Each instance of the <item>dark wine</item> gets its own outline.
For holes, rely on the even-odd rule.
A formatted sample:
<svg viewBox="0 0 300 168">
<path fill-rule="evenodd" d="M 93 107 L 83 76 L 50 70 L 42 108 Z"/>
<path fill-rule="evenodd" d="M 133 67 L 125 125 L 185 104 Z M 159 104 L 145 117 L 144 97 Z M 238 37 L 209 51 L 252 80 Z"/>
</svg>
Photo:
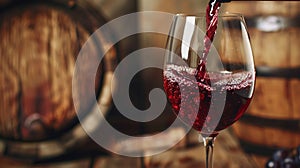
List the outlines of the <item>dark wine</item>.
<svg viewBox="0 0 300 168">
<path fill-rule="evenodd" d="M 222 0 L 210 0 L 207 6 L 206 11 L 206 34 L 203 41 L 204 43 L 204 47 L 201 58 L 196 71 L 195 70 L 195 75 L 199 77 L 197 78 L 202 78 L 205 73 L 207 56 L 211 47 L 211 44 L 213 40 L 216 33 L 218 21 L 218 17 L 219 9 L 221 5 Z"/>
<path fill-rule="evenodd" d="M 195 74 L 196 69 L 187 67 L 169 64 L 164 68 L 164 88 L 168 98 L 168 100 L 177 116 L 187 124 L 190 125 L 204 136 L 216 136 L 220 130 L 224 129 L 232 124 L 240 118 L 247 108 L 251 100 L 254 84 L 254 78 L 252 73 L 248 72 L 229 72 L 227 71 L 215 73 L 204 73 L 203 78 L 199 78 L 193 74 Z"/>
</svg>

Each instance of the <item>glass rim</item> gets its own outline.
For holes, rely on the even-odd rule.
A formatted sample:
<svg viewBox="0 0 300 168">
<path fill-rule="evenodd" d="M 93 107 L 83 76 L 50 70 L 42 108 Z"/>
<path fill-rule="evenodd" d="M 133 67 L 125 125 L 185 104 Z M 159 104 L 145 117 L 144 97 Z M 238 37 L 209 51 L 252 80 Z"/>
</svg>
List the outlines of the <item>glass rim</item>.
<svg viewBox="0 0 300 168">
<path fill-rule="evenodd" d="M 175 14 L 175 17 L 194 17 L 198 18 L 202 17 L 206 17 L 206 13 L 202 12 L 200 13 L 179 13 Z M 239 17 L 243 18 L 244 16 L 244 15 L 240 13 L 230 12 L 223 12 L 225 13 L 220 13 L 219 12 L 218 17 Z"/>
</svg>

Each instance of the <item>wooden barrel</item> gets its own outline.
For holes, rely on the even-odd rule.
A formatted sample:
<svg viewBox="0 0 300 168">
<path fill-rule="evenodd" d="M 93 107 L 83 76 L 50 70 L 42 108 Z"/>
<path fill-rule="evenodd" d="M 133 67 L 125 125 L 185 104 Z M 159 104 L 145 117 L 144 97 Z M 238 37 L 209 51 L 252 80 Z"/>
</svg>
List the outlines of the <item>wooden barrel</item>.
<svg viewBox="0 0 300 168">
<path fill-rule="evenodd" d="M 300 50 L 299 46 L 300 38 L 300 2 L 265 2 L 232 2 L 223 6 L 226 11 L 237 12 L 244 14 L 251 40 L 257 73 L 257 78 L 254 97 L 246 113 L 233 127 L 234 132 L 247 151 L 259 154 L 270 155 L 275 149 L 282 148 L 291 148 L 300 145 Z"/>
<path fill-rule="evenodd" d="M 78 122 L 72 98 L 72 79 L 76 58 L 82 46 L 93 32 L 106 22 L 102 15 L 88 5 L 85 1 L 59 0 L 52 0 L 35 1 L 31 0 L 21 1 L 18 0 L 0 7 L 0 96 L 0 135 L 2 139 L 22 141 L 38 141 L 52 139 L 59 136 L 72 129 Z M 96 79 L 95 92 L 99 95 L 103 86 L 103 80 L 106 70 L 111 67 L 107 62 L 105 67 L 103 62 L 99 65 Z M 109 43 L 109 39 L 106 39 L 99 34 L 99 43 L 95 46 L 99 48 L 103 47 Z M 110 50 L 110 59 L 116 59 L 116 51 L 114 47 Z M 77 92 L 85 92 L 83 88 Z"/>
</svg>

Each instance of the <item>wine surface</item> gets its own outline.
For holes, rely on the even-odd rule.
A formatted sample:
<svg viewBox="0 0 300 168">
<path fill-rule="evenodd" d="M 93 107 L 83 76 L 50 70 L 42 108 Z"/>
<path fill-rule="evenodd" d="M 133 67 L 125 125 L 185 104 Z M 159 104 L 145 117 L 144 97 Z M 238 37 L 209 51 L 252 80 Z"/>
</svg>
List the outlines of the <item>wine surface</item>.
<svg viewBox="0 0 300 168">
<path fill-rule="evenodd" d="M 197 69 L 188 67 L 171 64 L 165 67 L 164 72 L 164 87 L 168 100 L 177 116 L 187 124 L 191 126 L 205 136 L 216 136 L 220 130 L 223 130 L 232 124 L 240 118 L 247 108 L 251 100 L 254 84 L 252 73 L 248 72 L 229 72 L 227 71 L 211 73 L 205 73 L 202 79 L 194 75 L 196 70 Z"/>
</svg>

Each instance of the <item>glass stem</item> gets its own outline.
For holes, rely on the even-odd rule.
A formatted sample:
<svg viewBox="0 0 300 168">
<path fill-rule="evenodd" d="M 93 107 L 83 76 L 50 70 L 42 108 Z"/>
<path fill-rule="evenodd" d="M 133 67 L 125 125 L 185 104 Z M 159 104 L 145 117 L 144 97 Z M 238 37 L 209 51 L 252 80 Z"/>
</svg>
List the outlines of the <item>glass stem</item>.
<svg viewBox="0 0 300 168">
<path fill-rule="evenodd" d="M 203 137 L 204 144 L 206 153 L 206 168 L 213 168 L 213 149 L 214 145 L 215 137 Z"/>
</svg>

